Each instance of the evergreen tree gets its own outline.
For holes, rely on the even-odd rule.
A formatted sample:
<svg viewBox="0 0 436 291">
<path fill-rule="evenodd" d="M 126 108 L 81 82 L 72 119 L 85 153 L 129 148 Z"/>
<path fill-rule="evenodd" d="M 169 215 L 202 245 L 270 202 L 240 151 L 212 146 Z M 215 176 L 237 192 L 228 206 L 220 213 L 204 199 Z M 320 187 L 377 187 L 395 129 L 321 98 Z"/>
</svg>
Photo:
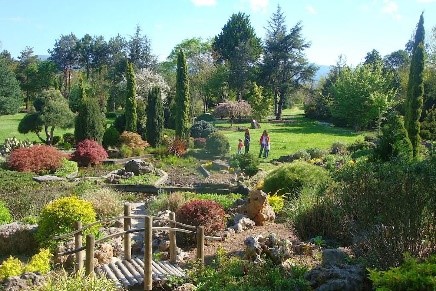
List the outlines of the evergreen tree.
<svg viewBox="0 0 436 291">
<path fill-rule="evenodd" d="M 98 102 L 96 99 L 87 97 L 83 82 L 83 79 L 80 79 L 80 104 L 78 114 L 75 121 L 75 129 L 74 133 L 76 141 L 77 142 L 87 139 L 95 140 L 101 144 L 103 137 L 105 129 L 105 117 L 101 110 Z"/>
<path fill-rule="evenodd" d="M 127 70 L 127 89 L 125 107 L 125 130 L 131 132 L 136 132 L 137 128 L 136 95 L 136 84 L 134 71 L 132 63 L 128 63 Z"/>
<path fill-rule="evenodd" d="M 175 129 L 176 137 L 182 139 L 187 139 L 189 136 L 189 110 L 190 106 L 189 85 L 187 70 L 186 60 L 184 52 L 181 49 L 178 56 L 177 67 L 176 85 L 175 108 Z"/>
<path fill-rule="evenodd" d="M 423 79 L 424 67 L 424 39 L 425 35 L 423 14 L 421 14 L 417 27 L 414 40 L 412 54 L 407 91 L 405 114 L 405 126 L 408 133 L 408 136 L 412 144 L 414 157 L 418 156 L 418 151 L 420 140 L 420 119 L 422 110 L 424 90 L 424 83 Z"/>
<path fill-rule="evenodd" d="M 8 67 L 7 60 L 0 56 L 0 115 L 7 114 L 14 114 L 18 112 L 20 107 L 23 103 L 22 97 L 22 93 L 20 89 L 19 83 L 15 77 L 14 72 Z"/>
<path fill-rule="evenodd" d="M 154 147 L 158 146 L 161 142 L 164 125 L 164 120 L 163 105 L 162 101 L 160 88 L 155 87 L 150 90 L 148 98 L 147 123 L 146 121 L 146 139 L 150 144 L 150 145 Z"/>
</svg>

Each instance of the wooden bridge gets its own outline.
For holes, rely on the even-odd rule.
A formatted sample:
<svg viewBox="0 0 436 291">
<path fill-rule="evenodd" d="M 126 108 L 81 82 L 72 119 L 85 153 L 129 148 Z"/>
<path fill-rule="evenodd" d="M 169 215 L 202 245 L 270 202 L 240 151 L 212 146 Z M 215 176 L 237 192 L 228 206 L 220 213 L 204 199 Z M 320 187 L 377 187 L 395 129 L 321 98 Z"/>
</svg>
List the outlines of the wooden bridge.
<svg viewBox="0 0 436 291">
<path fill-rule="evenodd" d="M 75 236 L 75 249 L 73 250 L 57 253 L 56 256 L 61 256 L 75 254 L 75 264 L 76 270 L 81 270 L 85 264 L 85 275 L 92 275 L 96 273 L 104 275 L 108 278 L 116 281 L 118 286 L 126 287 L 143 283 L 144 290 L 152 290 L 153 281 L 165 280 L 170 276 L 177 276 L 181 277 L 185 276 L 185 271 L 178 266 L 176 260 L 176 232 L 192 233 L 196 235 L 197 243 L 197 258 L 203 265 L 204 261 L 204 243 L 205 239 L 212 240 L 222 240 L 221 237 L 204 236 L 204 227 L 187 225 L 176 221 L 174 212 L 170 213 L 170 219 L 154 218 L 154 220 L 168 221 L 169 226 L 157 227 L 152 226 L 153 220 L 153 216 L 139 215 L 131 215 L 131 204 L 124 204 L 124 216 L 112 218 L 104 221 L 100 221 L 84 226 L 79 222 L 75 223 L 75 231 L 68 234 L 56 237 L 55 239 L 63 239 Z M 94 255 L 95 245 L 119 236 L 123 236 L 124 246 L 124 259 L 100 266 L 94 266 Z M 169 261 L 159 261 L 157 262 L 152 260 L 152 230 L 168 231 L 170 243 L 170 257 Z M 82 237 L 83 231 L 97 225 L 107 223 L 120 219 L 124 219 L 124 231 L 112 234 L 96 240 L 93 235 L 86 235 L 86 245 L 82 246 Z M 132 257 L 131 250 L 131 233 L 144 232 L 144 258 L 140 258 Z M 132 219 L 139 220 L 144 220 L 144 228 L 132 228 Z"/>
</svg>

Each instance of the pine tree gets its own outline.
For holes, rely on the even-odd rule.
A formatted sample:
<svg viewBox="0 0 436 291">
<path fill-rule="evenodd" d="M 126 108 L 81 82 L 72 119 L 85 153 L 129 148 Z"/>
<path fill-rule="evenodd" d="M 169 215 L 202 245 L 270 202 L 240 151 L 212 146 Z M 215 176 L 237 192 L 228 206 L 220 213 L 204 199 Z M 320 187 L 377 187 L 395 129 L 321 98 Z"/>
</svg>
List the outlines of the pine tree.
<svg viewBox="0 0 436 291">
<path fill-rule="evenodd" d="M 413 148 L 413 156 L 415 157 L 419 154 L 420 132 L 420 119 L 422 110 L 424 90 L 423 74 L 424 70 L 424 41 L 425 35 L 423 14 L 421 14 L 417 27 L 414 40 L 412 54 L 407 91 L 405 114 L 405 126 Z"/>
<path fill-rule="evenodd" d="M 148 108 L 147 112 L 146 133 L 146 139 L 151 146 L 155 147 L 161 144 L 164 125 L 164 117 L 163 106 L 160 88 L 155 87 L 150 90 L 148 97 Z"/>
<path fill-rule="evenodd" d="M 176 137 L 182 139 L 187 139 L 189 131 L 189 111 L 190 107 L 189 84 L 187 70 L 186 60 L 184 52 L 180 50 L 178 55 L 177 66 L 176 86 L 175 107 L 175 129 Z"/>
<path fill-rule="evenodd" d="M 137 132 L 137 117 L 136 106 L 137 108 L 136 101 L 136 84 L 134 71 L 132 63 L 128 63 L 127 68 L 127 81 L 125 109 L 125 130 L 131 132 Z"/>
<path fill-rule="evenodd" d="M 98 101 L 94 99 L 87 97 L 85 87 L 84 89 L 83 79 L 80 79 L 79 87 L 80 89 L 80 104 L 77 116 L 75 122 L 75 129 L 74 133 L 76 141 L 77 142 L 87 139 L 95 140 L 101 144 L 103 137 L 105 129 L 105 117 L 100 108 Z"/>
</svg>

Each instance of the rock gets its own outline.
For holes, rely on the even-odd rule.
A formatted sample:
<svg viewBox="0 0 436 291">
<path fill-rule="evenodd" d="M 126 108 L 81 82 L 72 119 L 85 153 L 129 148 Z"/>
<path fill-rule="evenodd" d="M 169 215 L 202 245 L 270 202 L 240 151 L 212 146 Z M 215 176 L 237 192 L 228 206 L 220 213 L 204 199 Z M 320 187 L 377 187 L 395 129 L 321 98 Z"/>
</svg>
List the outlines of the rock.
<svg viewBox="0 0 436 291">
<path fill-rule="evenodd" d="M 339 249 L 324 249 L 322 252 L 322 266 L 327 267 L 325 266 L 337 265 L 346 264 L 347 256 L 348 255 L 341 250 Z"/>
<path fill-rule="evenodd" d="M 212 169 L 217 171 L 226 170 L 228 171 L 229 167 L 229 165 L 226 161 L 220 160 L 216 160 L 212 161 Z"/>
<path fill-rule="evenodd" d="M 168 241 L 162 241 L 160 242 L 158 247 L 159 251 L 164 252 L 168 252 L 170 247 L 170 242 Z"/>
<path fill-rule="evenodd" d="M 176 291 L 194 291 L 198 288 L 196 286 L 190 283 L 185 283 L 181 285 L 174 289 Z"/>
<path fill-rule="evenodd" d="M 107 243 L 103 243 L 100 247 L 99 250 L 95 251 L 95 255 L 94 256 L 97 260 L 99 264 L 105 264 L 110 263 L 114 255 L 113 251 L 114 249 L 112 245 Z"/>
<path fill-rule="evenodd" d="M 37 176 L 33 177 L 33 181 L 34 180 L 40 183 L 46 183 L 51 182 L 64 181 L 67 179 L 59 177 L 52 175 L 44 175 L 42 176 Z"/>
<path fill-rule="evenodd" d="M 237 214 L 233 219 L 235 224 L 231 227 L 236 233 L 239 233 L 245 230 L 253 228 L 255 226 L 255 222 L 246 216 L 242 214 Z"/>
<path fill-rule="evenodd" d="M 154 166 L 150 163 L 144 161 L 140 159 L 133 159 L 125 163 L 124 167 L 126 172 L 133 172 L 135 176 L 148 173 L 153 173 L 155 170 Z"/>
<path fill-rule="evenodd" d="M 260 124 L 255 120 L 253 119 L 251 122 L 251 129 L 258 129 L 260 128 Z"/>
<path fill-rule="evenodd" d="M 269 204 L 267 200 L 267 194 L 260 190 L 252 190 L 249 194 L 249 198 L 245 204 L 237 208 L 237 212 L 247 215 L 247 217 L 251 219 L 258 225 L 263 225 L 267 221 L 274 221 L 275 215 L 273 208 Z"/>
<path fill-rule="evenodd" d="M 262 246 L 261 242 L 263 238 L 261 235 L 254 235 L 256 236 L 251 236 L 247 237 L 244 241 L 245 249 L 245 254 L 246 258 L 250 259 L 255 260 L 259 257 L 262 252 Z"/>
<path fill-rule="evenodd" d="M 341 290 L 348 291 L 361 290 L 365 290 L 366 283 L 365 280 L 366 276 L 365 272 L 365 268 L 361 265 L 349 265 L 343 264 L 341 265 L 331 265 L 327 267 L 317 267 L 311 270 L 306 274 L 305 278 L 309 281 L 312 288 L 316 290 L 324 291 L 331 290 Z"/>
<path fill-rule="evenodd" d="M 38 248 L 38 244 L 34 236 L 37 229 L 37 225 L 33 225 L 25 224 L 15 222 L 13 223 L 7 224 L 0 226 L 0 254 L 5 256 L 9 255 L 28 254 L 32 254 L 36 253 Z"/>
<path fill-rule="evenodd" d="M 41 275 L 33 273 L 25 273 L 20 276 L 15 276 L 7 278 L 1 286 L 0 284 L 0 289 L 3 290 L 8 291 L 23 290 L 35 290 L 40 288 L 35 288 L 35 287 L 39 287 L 43 285 L 45 281 L 44 277 Z"/>
</svg>

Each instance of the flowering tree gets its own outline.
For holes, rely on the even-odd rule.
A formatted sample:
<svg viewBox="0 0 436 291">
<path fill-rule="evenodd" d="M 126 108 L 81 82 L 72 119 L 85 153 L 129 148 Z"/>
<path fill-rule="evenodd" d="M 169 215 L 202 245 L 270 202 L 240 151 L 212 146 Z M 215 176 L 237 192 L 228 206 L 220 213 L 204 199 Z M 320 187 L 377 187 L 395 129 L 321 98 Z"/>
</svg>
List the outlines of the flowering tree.
<svg viewBox="0 0 436 291">
<path fill-rule="evenodd" d="M 160 88 L 161 96 L 164 101 L 170 90 L 169 86 L 161 75 L 148 68 L 145 68 L 136 73 L 136 78 L 137 94 L 139 98 L 147 99 L 149 93 L 152 88 Z"/>
<path fill-rule="evenodd" d="M 220 118 L 230 118 L 232 124 L 235 117 L 241 118 L 251 116 L 252 112 L 252 109 L 249 103 L 245 101 L 227 101 L 229 102 L 224 102 L 217 105 L 214 110 L 213 113 L 214 116 Z"/>
</svg>

